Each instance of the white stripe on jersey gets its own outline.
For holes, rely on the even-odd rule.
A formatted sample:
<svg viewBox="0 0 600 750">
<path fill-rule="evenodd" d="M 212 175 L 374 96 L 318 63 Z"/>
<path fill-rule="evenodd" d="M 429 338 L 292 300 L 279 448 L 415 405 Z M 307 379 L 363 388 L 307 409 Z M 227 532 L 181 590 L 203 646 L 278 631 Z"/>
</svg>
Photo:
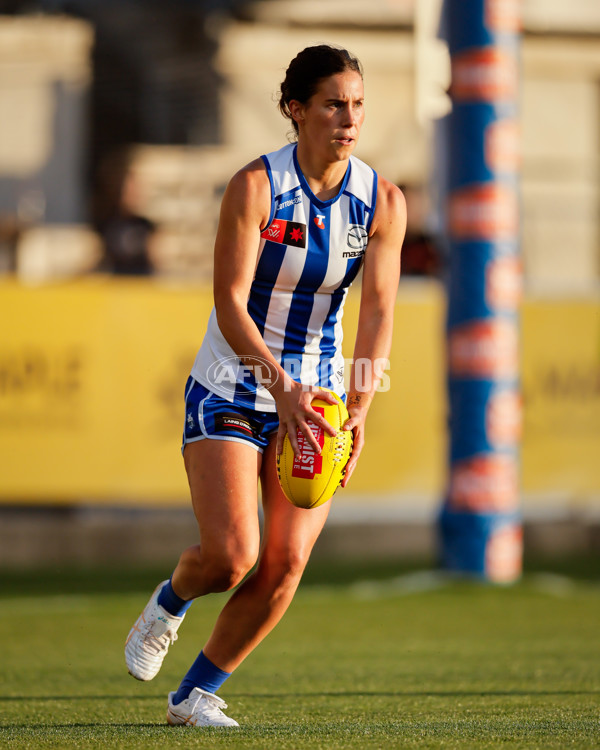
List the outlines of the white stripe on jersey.
<svg viewBox="0 0 600 750">
<path fill-rule="evenodd" d="M 307 385 L 321 385 L 344 395 L 343 360 L 341 349 L 343 304 L 349 287 L 361 266 L 376 203 L 377 175 L 371 168 L 352 156 L 340 193 L 329 201 L 321 201 L 313 195 L 296 162 L 296 146 L 291 144 L 263 157 L 272 188 L 272 199 L 269 225 L 263 229 L 254 277 L 248 300 L 248 310 L 273 355 L 293 378 Z M 230 401 L 262 411 L 275 411 L 272 395 L 244 367 L 222 335 L 212 310 L 206 335 L 192 369 L 192 376 L 206 387 Z M 223 361 L 228 365 L 224 374 L 222 365 Z"/>
</svg>

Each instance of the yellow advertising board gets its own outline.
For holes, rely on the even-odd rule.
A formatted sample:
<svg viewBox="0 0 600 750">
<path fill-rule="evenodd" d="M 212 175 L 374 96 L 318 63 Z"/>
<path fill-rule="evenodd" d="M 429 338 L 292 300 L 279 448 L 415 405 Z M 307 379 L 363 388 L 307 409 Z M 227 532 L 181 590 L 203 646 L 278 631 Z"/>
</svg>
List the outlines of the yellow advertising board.
<svg viewBox="0 0 600 750">
<path fill-rule="evenodd" d="M 524 407 L 524 424 L 522 450 L 522 489 L 531 495 L 529 502 L 539 504 L 566 501 L 573 510 L 594 504 L 600 509 L 600 300 L 529 299 L 524 307 L 522 321 L 522 384 Z"/>
<path fill-rule="evenodd" d="M 3 283 L 0 293 L 3 320 L 11 323 L 4 326 L 0 347 L 0 449 L 2 468 L 0 493 L 4 499 L 58 502 L 140 500 L 167 500 L 187 494 L 177 444 L 183 416 L 178 412 L 185 382 L 184 374 L 195 352 L 195 341 L 201 338 L 210 307 L 208 295 L 162 287 L 140 280 L 122 282 L 97 278 L 70 284 L 30 289 Z"/>
<path fill-rule="evenodd" d="M 30 288 L 11 281 L 0 282 L 0 502 L 65 503 L 188 504 L 188 491 L 180 453 L 184 386 L 213 303 L 210 289 L 145 279 L 132 280 L 92 277 L 69 283 Z M 522 488 L 525 498 L 574 497 L 586 504 L 600 497 L 600 301 L 525 301 L 522 314 L 522 375 L 524 399 L 524 432 L 522 450 Z M 350 505 L 376 501 L 384 505 L 420 501 L 434 506 L 443 495 L 446 471 L 444 340 L 444 299 L 442 289 L 434 283 L 401 284 L 396 309 L 394 342 L 383 390 L 376 396 L 367 421 L 366 445 L 357 470 L 345 495 Z M 347 300 L 344 355 L 351 359 L 360 292 L 352 289 Z"/>
</svg>

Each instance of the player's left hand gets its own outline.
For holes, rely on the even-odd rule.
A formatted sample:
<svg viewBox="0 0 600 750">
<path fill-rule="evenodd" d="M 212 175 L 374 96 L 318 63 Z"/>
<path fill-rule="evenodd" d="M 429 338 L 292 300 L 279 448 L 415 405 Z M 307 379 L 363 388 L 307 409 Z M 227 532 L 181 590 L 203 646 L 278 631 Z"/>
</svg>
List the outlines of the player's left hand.
<svg viewBox="0 0 600 750">
<path fill-rule="evenodd" d="M 341 484 L 342 488 L 346 487 L 355 468 L 364 444 L 365 426 L 365 422 L 367 414 L 367 407 L 349 404 L 348 411 L 350 417 L 343 426 L 344 430 L 353 430 L 353 443 L 351 456 L 346 466 L 345 474 Z"/>
</svg>

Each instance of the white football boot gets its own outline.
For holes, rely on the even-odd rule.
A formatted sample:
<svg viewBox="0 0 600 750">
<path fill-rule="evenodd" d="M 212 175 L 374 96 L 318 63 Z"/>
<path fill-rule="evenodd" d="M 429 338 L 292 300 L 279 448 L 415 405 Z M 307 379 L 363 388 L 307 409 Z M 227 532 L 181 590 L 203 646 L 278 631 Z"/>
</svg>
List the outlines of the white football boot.
<svg viewBox="0 0 600 750">
<path fill-rule="evenodd" d="M 195 687 L 191 692 L 188 698 L 177 704 L 171 703 L 176 692 L 170 692 L 168 698 L 167 721 L 171 726 L 193 726 L 204 727 L 208 726 L 219 727 L 236 727 L 240 726 L 235 720 L 225 715 L 222 709 L 226 709 L 227 705 L 221 698 L 214 694 Z"/>
<path fill-rule="evenodd" d="M 125 658 L 129 673 L 138 680 L 147 681 L 153 679 L 159 671 L 169 647 L 177 638 L 177 631 L 183 620 L 185 615 L 178 617 L 171 615 L 158 604 L 158 596 L 166 581 L 158 585 L 140 616 L 129 633 L 125 646 Z"/>
</svg>

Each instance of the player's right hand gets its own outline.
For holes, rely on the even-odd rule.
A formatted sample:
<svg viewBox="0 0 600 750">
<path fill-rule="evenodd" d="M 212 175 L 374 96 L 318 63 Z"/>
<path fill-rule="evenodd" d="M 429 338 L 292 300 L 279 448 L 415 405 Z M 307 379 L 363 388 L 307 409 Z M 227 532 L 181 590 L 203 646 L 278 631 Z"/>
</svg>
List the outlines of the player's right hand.
<svg viewBox="0 0 600 750">
<path fill-rule="evenodd" d="M 337 430 L 312 408 L 312 400 L 320 399 L 332 404 L 337 404 L 335 396 L 328 390 L 314 386 L 305 386 L 288 377 L 278 393 L 273 393 L 279 418 L 279 426 L 277 437 L 276 451 L 279 456 L 282 452 L 285 435 L 288 435 L 295 456 L 300 456 L 300 450 L 297 438 L 297 430 L 301 432 L 316 453 L 320 453 L 321 449 L 309 425 L 309 421 L 321 428 L 329 435 L 335 436 Z"/>
</svg>

